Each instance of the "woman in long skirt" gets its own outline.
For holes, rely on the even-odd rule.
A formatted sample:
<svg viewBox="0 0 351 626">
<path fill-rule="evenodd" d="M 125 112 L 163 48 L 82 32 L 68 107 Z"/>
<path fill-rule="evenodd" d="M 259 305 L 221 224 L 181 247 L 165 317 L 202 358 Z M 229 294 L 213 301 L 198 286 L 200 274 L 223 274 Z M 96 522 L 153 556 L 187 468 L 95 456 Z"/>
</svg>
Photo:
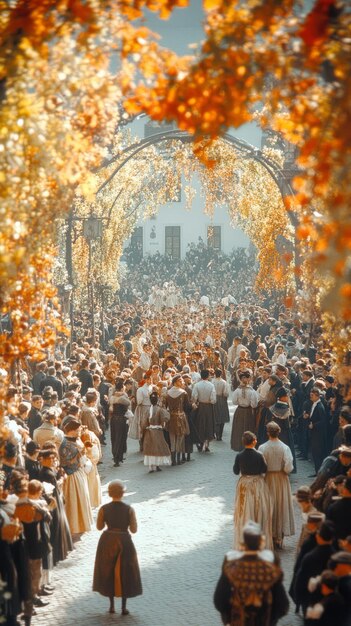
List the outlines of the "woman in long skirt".
<svg viewBox="0 0 351 626">
<path fill-rule="evenodd" d="M 267 411 L 267 421 L 273 421 L 278 424 L 281 430 L 279 437 L 280 441 L 288 445 L 292 453 L 294 466 L 293 473 L 296 473 L 296 458 L 294 442 L 290 424 L 290 419 L 291 409 L 288 400 L 288 391 L 284 388 L 280 388 L 277 393 L 277 400 Z"/>
<path fill-rule="evenodd" d="M 100 443 L 99 439 L 93 431 L 86 430 L 82 433 L 81 438 L 85 446 L 85 451 L 87 458 L 91 461 L 92 467 L 91 471 L 87 475 L 88 487 L 89 491 L 90 501 L 92 508 L 96 508 L 101 505 L 102 494 L 100 477 L 98 471 L 97 466 L 102 457 Z"/>
<path fill-rule="evenodd" d="M 134 509 L 122 501 L 125 487 L 121 481 L 115 480 L 109 484 L 108 491 L 112 501 L 100 508 L 97 519 L 97 530 L 103 530 L 107 526 L 100 538 L 97 549 L 95 561 L 93 584 L 93 590 L 110 599 L 109 613 L 115 613 L 114 597 L 122 597 L 122 615 L 130 614 L 126 607 L 128 598 L 135 597 L 142 594 L 142 587 L 136 550 L 130 535 L 137 532 L 137 523 Z"/>
<path fill-rule="evenodd" d="M 149 415 L 151 405 L 149 395 L 152 389 L 151 384 L 151 374 L 149 371 L 144 374 L 142 381 L 140 381 L 136 394 L 136 401 L 137 405 L 135 410 L 133 419 L 130 421 L 128 437 L 135 439 L 139 439 L 140 451 L 142 451 L 143 444 L 142 441 L 142 434 Z"/>
<path fill-rule="evenodd" d="M 241 474 L 237 484 L 234 507 L 234 549 L 240 549 L 243 541 L 243 529 L 246 523 L 250 520 L 259 523 L 265 536 L 266 544 L 267 549 L 271 549 L 273 545 L 272 538 L 272 517 L 269 491 L 265 482 L 264 475 L 267 470 L 267 465 L 262 454 L 254 449 L 257 442 L 256 436 L 251 431 L 246 431 L 243 435 L 242 443 L 245 449 L 236 456 L 233 470 L 235 474 Z"/>
<path fill-rule="evenodd" d="M 160 465 L 171 465 L 171 453 L 168 445 L 165 439 L 163 428 L 165 424 L 170 418 L 169 412 L 157 405 L 159 396 L 157 391 L 153 391 L 150 395 L 151 406 L 150 409 L 150 414 L 143 433 L 143 441 L 144 465 L 149 466 L 149 473 L 157 472 L 161 471 Z"/>
<path fill-rule="evenodd" d="M 240 451 L 243 449 L 242 440 L 243 433 L 246 431 L 255 431 L 255 420 L 254 409 L 257 407 L 259 398 L 258 393 L 249 385 L 251 374 L 249 371 L 245 371 L 240 374 L 240 386 L 233 392 L 233 404 L 237 405 L 233 418 L 231 437 L 231 448 L 235 451 Z"/>
<path fill-rule="evenodd" d="M 118 467 L 123 461 L 124 455 L 127 450 L 127 445 L 128 427 L 127 414 L 130 409 L 131 403 L 124 387 L 124 381 L 122 377 L 117 377 L 115 383 L 115 389 L 113 393 L 110 397 L 110 412 L 111 410 L 110 426 L 112 453 L 115 467 Z"/>
<path fill-rule="evenodd" d="M 54 485 L 53 495 L 56 501 L 56 507 L 51 512 L 52 517 L 50 541 L 53 549 L 53 564 L 55 565 L 59 562 L 66 559 L 69 552 L 73 550 L 73 544 L 60 487 L 64 478 L 58 478 L 58 474 L 56 469 L 57 451 L 55 444 L 52 444 L 53 448 L 49 447 L 44 449 L 40 452 L 40 457 L 41 468 L 39 474 L 39 481 Z"/>
<path fill-rule="evenodd" d="M 65 508 L 70 530 L 72 534 L 80 534 L 90 530 L 93 522 L 87 478 L 86 474 L 81 466 L 81 459 L 84 446 L 79 437 L 81 429 L 81 423 L 72 417 L 64 426 L 65 436 L 59 449 L 60 463 L 67 475 L 63 485 L 63 494 L 65 502 Z"/>
<path fill-rule="evenodd" d="M 222 377 L 222 369 L 215 369 L 215 379 L 212 381 L 215 387 L 216 393 L 216 402 L 214 406 L 215 427 L 216 441 L 222 441 L 222 439 L 224 424 L 230 421 L 228 402 L 228 398 L 230 390 L 229 385 Z"/>
<path fill-rule="evenodd" d="M 274 422 L 267 423 L 267 430 L 269 441 L 259 447 L 259 452 L 263 453 L 267 466 L 266 481 L 270 495 L 272 510 L 272 535 L 275 548 L 280 549 L 282 546 L 284 536 L 290 536 L 295 534 L 295 527 L 292 494 L 289 479 L 289 475 L 293 469 L 293 457 L 290 448 L 285 444 L 279 440 L 280 429 L 279 425 Z"/>
</svg>

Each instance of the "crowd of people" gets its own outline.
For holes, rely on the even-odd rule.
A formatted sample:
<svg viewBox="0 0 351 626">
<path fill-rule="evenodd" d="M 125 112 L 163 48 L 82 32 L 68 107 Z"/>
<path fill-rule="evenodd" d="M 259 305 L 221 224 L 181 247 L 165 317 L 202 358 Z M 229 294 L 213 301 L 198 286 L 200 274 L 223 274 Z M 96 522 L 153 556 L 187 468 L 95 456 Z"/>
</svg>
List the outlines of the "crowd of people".
<svg viewBox="0 0 351 626">
<path fill-rule="evenodd" d="M 207 247 L 200 236 L 198 242 L 189 244 L 184 259 L 175 259 L 167 255 L 162 255 L 158 252 L 144 257 L 137 245 L 133 243 L 124 250 L 124 259 L 126 263 L 126 271 L 121 279 L 119 295 L 121 300 L 133 303 L 138 297 L 147 302 L 154 290 L 163 289 L 166 282 L 166 298 L 170 295 L 167 283 L 171 283 L 180 298 L 188 298 L 198 294 L 208 297 L 211 302 L 218 302 L 224 297 L 228 297 L 237 302 L 250 298 L 256 272 L 256 258 L 254 250 L 243 248 L 234 248 L 229 255 L 212 247 Z"/>
<path fill-rule="evenodd" d="M 67 556 L 77 538 L 92 527 L 92 510 L 101 504 L 99 469 L 105 445 L 110 445 L 117 476 L 119 466 L 128 461 L 128 440 L 137 439 L 146 470 L 155 476 L 167 465 L 175 472 L 196 453 L 207 457 L 214 439 L 220 440 L 229 421 L 228 398 L 236 405 L 231 426 L 227 426 L 231 449 L 236 453 L 233 471 L 239 476 L 234 509 L 234 550 L 226 556 L 214 600 L 225 625 L 274 624 L 287 610 L 288 602 L 277 555 L 284 547 L 284 538 L 296 532 L 289 473 L 299 471 L 299 459 L 311 459 L 311 485 L 301 485 L 296 495 L 303 520 L 290 596 L 304 617 L 306 626 L 326 626 L 334 611 L 341 626 L 349 624 L 351 587 L 351 400 L 346 389 L 333 377 L 333 354 L 324 343 L 318 326 L 311 337 L 309 325 L 283 306 L 253 303 L 253 294 L 237 303 L 232 283 L 216 278 L 221 290 L 213 285 L 217 271 L 196 268 L 194 276 L 203 275 L 193 283 L 193 274 L 181 284 L 202 249 L 202 242 L 188 250 L 186 266 L 172 267 L 173 303 L 152 298 L 152 286 L 168 290 L 167 277 L 152 260 L 136 283 L 138 292 L 128 298 L 123 285 L 117 302 L 104 313 L 104 326 L 93 333 L 88 313 L 79 312 L 71 341 L 61 337 L 52 356 L 41 362 L 23 364 L 20 383 L 8 388 L 2 467 L 0 471 L 0 574 L 10 593 L 3 606 L 8 625 L 14 626 L 21 612 L 27 625 L 38 608 L 50 601 L 52 568 Z M 99 509 L 97 527 L 105 529 L 97 552 L 93 589 L 110 598 L 110 611 L 114 612 L 114 597 L 122 597 L 122 614 L 127 615 L 126 600 L 142 592 L 135 551 L 129 533 L 137 529 L 134 511 L 122 502 L 123 485 L 115 480 L 110 487 L 111 503 Z M 205 261 L 214 262 L 214 252 L 206 250 Z M 131 269 L 130 278 L 140 270 L 137 262 Z"/>
</svg>

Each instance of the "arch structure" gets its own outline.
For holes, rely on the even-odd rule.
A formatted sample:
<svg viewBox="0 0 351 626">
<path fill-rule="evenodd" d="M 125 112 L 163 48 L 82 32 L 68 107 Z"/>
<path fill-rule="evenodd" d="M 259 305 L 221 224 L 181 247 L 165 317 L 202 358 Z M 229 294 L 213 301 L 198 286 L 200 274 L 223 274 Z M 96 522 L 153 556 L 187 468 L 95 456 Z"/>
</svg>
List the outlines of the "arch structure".
<svg viewBox="0 0 351 626">
<path fill-rule="evenodd" d="M 99 169 L 99 171 L 108 167 L 118 160 L 122 159 L 114 170 L 98 189 L 97 194 L 101 193 L 103 190 L 126 164 L 131 159 L 148 147 L 162 143 L 165 141 L 178 141 L 184 144 L 193 142 L 193 136 L 186 131 L 176 130 L 169 130 L 151 135 L 129 146 L 121 151 L 110 159 L 105 161 Z M 289 180 L 284 171 L 276 162 L 269 158 L 259 149 L 253 146 L 244 140 L 239 139 L 226 132 L 221 138 L 234 148 L 241 154 L 243 159 L 252 159 L 260 164 L 264 167 L 276 184 L 281 193 L 283 199 L 288 195 L 295 195 Z M 292 211 L 288 211 L 289 217 L 293 225 L 297 224 L 295 215 Z"/>
<path fill-rule="evenodd" d="M 279 226 L 275 225 L 275 230 L 267 243 L 267 251 L 260 249 L 258 256 L 261 265 L 262 258 L 259 253 L 265 253 L 269 263 L 269 256 L 283 259 L 288 251 L 291 259 L 289 263 L 295 266 L 299 264 L 299 253 L 295 238 L 293 234 L 297 225 L 297 216 L 292 210 L 286 209 L 284 201 L 285 197 L 294 195 L 289 178 L 279 164 L 262 151 L 243 140 L 226 133 L 220 140 L 225 143 L 226 149 L 233 150 L 239 161 L 249 168 L 251 164 L 259 164 L 259 170 L 268 174 L 267 178 L 273 186 L 280 205 L 280 209 L 282 218 L 289 227 L 289 240 L 284 235 L 280 235 Z M 185 131 L 174 129 L 154 133 L 143 139 L 137 141 L 120 150 L 110 158 L 105 160 L 95 173 L 99 183 L 96 193 L 96 207 L 100 208 L 100 216 L 107 226 L 105 232 L 113 221 L 115 212 L 118 211 L 118 201 L 121 195 L 121 190 L 112 194 L 111 189 L 115 186 L 116 176 L 119 184 L 118 173 L 123 180 L 123 168 L 127 171 L 126 165 L 136 159 L 142 157 L 142 153 L 149 148 L 159 148 L 164 144 L 168 146 L 177 142 L 181 145 L 193 143 L 193 136 Z M 244 217 L 238 208 L 238 215 L 243 221 L 239 222 L 245 231 L 245 221 L 249 222 L 255 219 L 250 212 L 250 202 L 247 200 Z M 139 206 L 121 216 L 121 231 L 123 231 L 123 220 L 127 221 Z M 269 220 L 272 216 L 262 226 L 261 241 L 265 241 L 265 227 L 269 229 Z M 261 212 L 260 221 L 265 222 L 265 214 Z M 108 169 L 108 176 L 102 180 L 103 174 Z M 264 288 L 265 281 L 264 277 L 259 286 Z M 211 170 L 207 172 L 202 176 L 211 176 Z M 281 276 L 285 273 L 283 260 Z M 267 267 L 267 261 L 263 264 Z M 281 278 L 282 283 L 285 278 Z M 295 239 L 294 243 L 290 240 Z M 246 232 L 250 236 L 250 232 Z"/>
</svg>

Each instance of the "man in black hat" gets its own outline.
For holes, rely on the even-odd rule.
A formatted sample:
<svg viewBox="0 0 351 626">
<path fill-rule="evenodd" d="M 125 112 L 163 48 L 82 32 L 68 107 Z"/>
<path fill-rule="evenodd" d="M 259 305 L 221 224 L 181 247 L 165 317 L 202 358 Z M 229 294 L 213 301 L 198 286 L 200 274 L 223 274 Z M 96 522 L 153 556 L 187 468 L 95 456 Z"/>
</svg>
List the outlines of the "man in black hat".
<svg viewBox="0 0 351 626">
<path fill-rule="evenodd" d="M 329 479 L 343 474 L 346 475 L 351 465 L 351 447 L 341 446 L 338 450 L 325 458 L 316 478 L 310 487 L 313 494 L 319 490 L 324 488 Z"/>
<path fill-rule="evenodd" d="M 324 570 L 321 575 L 309 582 L 310 587 L 316 587 L 316 597 L 318 594 L 318 600 L 316 604 L 308 606 L 306 613 L 305 626 L 329 626 L 332 624 L 338 624 L 338 626 L 344 624 L 347 616 L 347 608 L 344 600 L 338 590 L 338 578 L 334 572 L 330 570 Z"/>
<path fill-rule="evenodd" d="M 53 390 L 57 392 L 59 401 L 63 396 L 63 386 L 61 381 L 56 375 L 56 370 L 54 366 L 50 366 L 47 370 L 47 374 L 45 378 L 41 381 L 40 386 L 40 393 L 42 393 L 45 387 L 50 386 Z"/>
<path fill-rule="evenodd" d="M 296 597 L 295 586 L 297 574 L 301 566 L 302 561 L 306 554 L 310 553 L 317 545 L 316 534 L 325 517 L 323 513 L 313 511 L 308 513 L 307 518 L 305 532 L 307 536 L 304 540 L 298 553 L 294 566 L 293 575 L 289 589 L 289 595 L 294 600 L 296 607 L 295 612 L 298 613 L 300 605 Z"/>
<path fill-rule="evenodd" d="M 48 448 L 41 451 L 39 455 L 40 466 L 39 476 L 39 480 L 53 485 L 54 489 L 52 494 L 56 501 L 57 506 L 52 512 L 51 537 L 51 542 L 53 549 L 53 564 L 55 565 L 66 558 L 69 552 L 73 550 L 73 546 L 72 539 L 64 506 L 64 503 L 55 467 L 58 457 L 57 449 Z M 45 584 L 45 590 L 49 590 L 53 588 Z"/>
<path fill-rule="evenodd" d="M 308 461 L 309 443 L 309 423 L 310 411 L 312 404 L 310 397 L 310 392 L 314 385 L 315 381 L 312 370 L 306 369 L 302 371 L 301 396 L 301 401 L 302 413 L 299 417 L 298 422 L 298 443 L 300 450 L 300 458 Z"/>
<path fill-rule="evenodd" d="M 327 451 L 326 445 L 327 435 L 327 422 L 325 409 L 320 397 L 320 390 L 316 387 L 312 387 L 310 394 L 310 400 L 312 405 L 308 413 L 309 413 L 308 427 L 310 432 L 310 446 L 316 474 L 319 470 L 326 455 Z"/>
<path fill-rule="evenodd" d="M 43 405 L 43 400 L 42 396 L 38 395 L 33 395 L 31 402 L 31 408 L 29 412 L 28 417 L 27 423 L 31 437 L 33 437 L 34 430 L 39 427 L 42 423 L 42 416 L 41 412 Z"/>
<path fill-rule="evenodd" d="M 33 392 L 36 396 L 37 395 L 41 393 L 41 385 L 42 381 L 46 378 L 46 374 L 45 374 L 47 367 L 47 363 L 44 361 L 36 365 L 36 371 L 31 382 L 33 388 Z"/>
<path fill-rule="evenodd" d="M 338 419 L 338 423 L 339 427 L 338 430 L 334 436 L 333 441 L 332 449 L 336 449 L 345 443 L 344 428 L 346 425 L 351 424 L 351 407 L 347 406 L 343 406 L 340 411 Z"/>
<path fill-rule="evenodd" d="M 38 459 L 38 455 L 40 450 L 40 446 L 35 442 L 31 440 L 26 445 L 25 468 L 27 471 L 29 476 L 29 480 L 33 479 L 38 480 L 39 478 L 39 473 L 40 467 Z"/>
<path fill-rule="evenodd" d="M 327 519 L 331 520 L 335 527 L 335 532 L 337 540 L 344 539 L 351 534 L 351 476 L 347 476 L 343 484 L 342 492 L 342 497 L 332 504 L 330 506 L 327 511 Z"/>
<path fill-rule="evenodd" d="M 310 536 L 311 532 L 308 526 L 308 518 L 309 514 L 318 512 L 317 510 L 312 502 L 312 494 L 310 488 L 305 485 L 300 486 L 295 494 L 295 498 L 298 504 L 302 514 L 302 524 L 300 536 L 297 545 L 297 552 L 298 554 L 305 540 Z"/>
<path fill-rule="evenodd" d="M 81 368 L 79 371 L 77 376 L 81 384 L 80 394 L 84 397 L 89 388 L 93 388 L 94 384 L 93 383 L 93 378 L 92 374 L 89 370 L 89 363 L 88 359 L 83 359 L 81 363 Z"/>
<path fill-rule="evenodd" d="M 346 551 L 340 551 L 332 555 L 329 566 L 334 572 L 338 578 L 338 589 L 345 602 L 346 610 L 346 615 L 343 622 L 334 622 L 341 626 L 350 626 L 351 620 L 351 553 Z"/>
<path fill-rule="evenodd" d="M 253 522 L 248 522 L 243 531 L 244 551 L 230 551 L 226 556 L 223 563 L 221 576 L 218 581 L 214 595 L 214 606 L 220 612 L 223 624 L 234 626 L 273 626 L 281 617 L 287 613 L 289 604 L 286 592 L 282 583 L 283 575 L 282 571 L 275 560 L 274 554 L 269 550 L 263 550 L 264 545 L 263 534 L 259 525 Z"/>
<path fill-rule="evenodd" d="M 318 575 L 326 568 L 330 558 L 335 551 L 333 544 L 335 537 L 335 533 L 333 525 L 327 521 L 323 521 L 320 527 L 316 534 L 316 547 L 304 556 L 301 562 L 300 567 L 296 574 L 294 596 L 296 604 L 301 606 L 305 614 L 308 605 L 314 602 L 314 598 L 310 593 L 308 589 L 308 582 L 310 578 Z"/>
</svg>

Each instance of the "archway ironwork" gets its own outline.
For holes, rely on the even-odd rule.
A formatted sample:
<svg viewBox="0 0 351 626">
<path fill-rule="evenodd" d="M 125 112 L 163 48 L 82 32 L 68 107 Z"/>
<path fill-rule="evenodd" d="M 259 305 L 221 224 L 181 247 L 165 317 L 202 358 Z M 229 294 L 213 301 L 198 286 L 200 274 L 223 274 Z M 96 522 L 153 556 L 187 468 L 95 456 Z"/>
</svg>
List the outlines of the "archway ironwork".
<svg viewBox="0 0 351 626">
<path fill-rule="evenodd" d="M 188 144 L 193 142 L 193 136 L 186 131 L 175 129 L 155 133 L 128 146 L 109 159 L 106 159 L 97 171 L 101 171 L 119 161 L 116 167 L 106 179 L 99 187 L 96 193 L 97 197 L 118 174 L 127 163 L 147 148 L 152 146 L 156 146 L 165 142 L 177 141 L 184 144 Z M 243 160 L 253 160 L 259 163 L 265 169 L 276 185 L 280 192 L 283 202 L 285 197 L 296 195 L 290 182 L 290 178 L 278 163 L 271 159 L 261 150 L 245 141 L 234 136 L 229 133 L 225 133 L 221 139 L 231 146 L 240 154 Z M 296 213 L 289 208 L 285 209 L 291 225 L 295 232 L 298 225 L 298 221 Z M 294 238 L 293 253 L 296 266 L 300 264 L 299 248 L 295 233 Z M 108 210 L 107 223 L 109 222 L 112 211 L 120 195 L 119 191 Z M 282 241 L 276 241 L 277 248 L 282 245 Z M 297 283 L 300 281 L 297 276 Z"/>
<path fill-rule="evenodd" d="M 174 129 L 154 133 L 143 139 L 137 141 L 124 148 L 110 158 L 105 160 L 94 172 L 99 173 L 117 163 L 115 168 L 100 185 L 96 193 L 97 198 L 118 174 L 126 164 L 146 149 L 152 146 L 158 146 L 163 143 L 178 142 L 182 144 L 191 144 L 194 138 L 188 132 Z M 260 164 L 267 172 L 279 190 L 283 201 L 286 196 L 294 196 L 294 191 L 290 182 L 290 178 L 279 164 L 270 158 L 261 150 L 245 141 L 227 133 L 221 139 L 231 146 L 240 155 L 242 160 L 253 160 Z M 66 265 L 68 274 L 70 278 L 70 283 L 73 282 L 72 273 L 72 235 L 74 219 L 83 219 L 76 217 L 72 211 L 68 221 L 66 244 Z M 112 216 L 112 212 L 121 194 L 120 189 L 102 220 L 108 225 Z M 291 209 L 287 209 L 287 216 L 295 232 L 298 221 L 297 216 Z M 293 253 L 295 265 L 299 265 L 299 248 L 295 234 L 294 238 Z M 278 251 L 280 243 L 277 236 L 276 245 Z M 296 286 L 299 287 L 299 279 L 296 275 Z M 135 207 L 132 212 L 136 211 Z"/>
</svg>

